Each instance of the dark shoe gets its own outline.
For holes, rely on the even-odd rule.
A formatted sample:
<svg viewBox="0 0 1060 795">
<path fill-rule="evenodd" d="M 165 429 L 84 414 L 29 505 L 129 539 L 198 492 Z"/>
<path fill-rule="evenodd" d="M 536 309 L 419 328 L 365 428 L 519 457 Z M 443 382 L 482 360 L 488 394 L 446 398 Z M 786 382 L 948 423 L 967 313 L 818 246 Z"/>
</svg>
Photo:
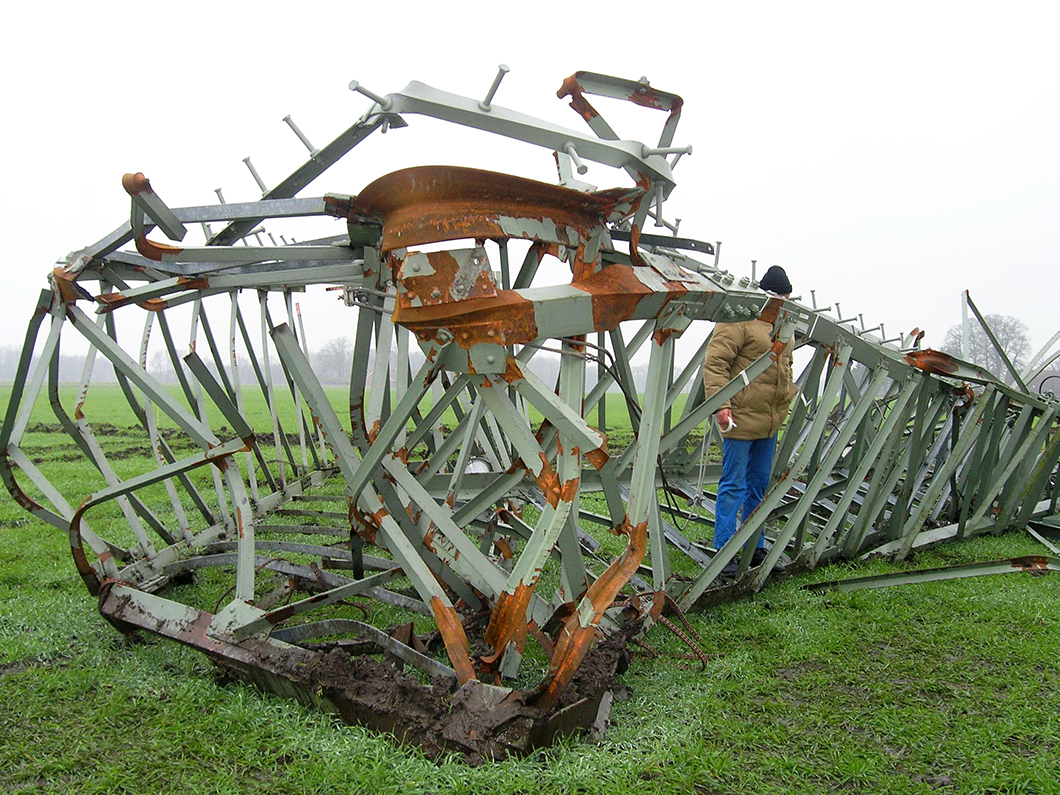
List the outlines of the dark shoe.
<svg viewBox="0 0 1060 795">
<path fill-rule="evenodd" d="M 759 547 L 754 550 L 751 561 L 751 567 L 757 567 L 764 563 L 769 552 L 764 548 Z"/>
<path fill-rule="evenodd" d="M 737 576 L 739 565 L 738 557 L 729 561 L 722 569 L 719 576 L 724 579 L 733 579 Z"/>
</svg>

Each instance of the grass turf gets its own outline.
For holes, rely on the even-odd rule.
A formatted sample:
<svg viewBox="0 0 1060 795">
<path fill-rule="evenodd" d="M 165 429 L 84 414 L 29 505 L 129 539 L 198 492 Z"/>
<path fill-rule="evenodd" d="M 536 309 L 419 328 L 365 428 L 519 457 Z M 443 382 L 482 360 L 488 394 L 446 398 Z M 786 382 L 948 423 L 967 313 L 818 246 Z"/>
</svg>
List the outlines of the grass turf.
<svg viewBox="0 0 1060 795">
<path fill-rule="evenodd" d="M 0 789 L 30 792 L 498 792 L 647 792 L 751 793 L 826 792 L 1060 792 L 1059 577 L 1017 574 L 850 593 L 811 594 L 799 587 L 809 582 L 899 570 L 890 563 L 839 564 L 778 583 L 752 599 L 689 617 L 713 656 L 708 667 L 667 659 L 637 659 L 621 680 L 630 697 L 616 703 L 610 729 L 599 744 L 570 739 L 529 757 L 471 768 L 455 758 L 437 764 L 389 739 L 240 684 L 219 684 L 205 656 L 159 639 L 132 646 L 101 619 L 74 570 L 64 534 L 32 519 L 9 499 L 0 501 Z M 53 459 L 47 471 L 71 498 L 86 493 L 97 483 L 91 466 L 65 454 L 66 438 L 47 430 L 54 423 L 45 405 L 37 407 L 26 443 Z M 983 537 L 920 553 L 905 569 L 1042 553 L 1028 536 Z M 137 439 L 117 410 L 121 397 L 96 391 L 85 410 L 90 419 L 115 424 L 114 445 L 135 446 Z M 679 640 L 659 626 L 647 636 L 663 652 L 684 652 Z M 101 507 L 97 524 L 122 521 Z M 343 416 L 341 389 L 333 400 Z"/>
</svg>

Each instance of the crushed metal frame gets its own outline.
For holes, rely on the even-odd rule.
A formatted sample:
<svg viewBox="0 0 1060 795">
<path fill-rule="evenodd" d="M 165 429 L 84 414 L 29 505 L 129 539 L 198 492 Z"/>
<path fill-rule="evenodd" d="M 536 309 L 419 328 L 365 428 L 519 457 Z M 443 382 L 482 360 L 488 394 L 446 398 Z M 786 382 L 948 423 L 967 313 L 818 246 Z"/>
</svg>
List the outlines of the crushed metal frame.
<svg viewBox="0 0 1060 795">
<path fill-rule="evenodd" d="M 1021 374 L 1005 356 L 1005 380 L 947 354 L 918 348 L 920 332 L 885 340 L 885 329 L 767 294 L 720 267 L 716 246 L 685 238 L 662 216 L 677 161 L 692 148 L 672 146 L 683 100 L 640 82 L 579 71 L 558 90 L 591 130 L 569 129 L 492 104 L 504 67 L 482 103 L 416 83 L 384 98 L 351 83 L 374 103 L 350 128 L 319 150 L 286 118 L 310 153 L 305 163 L 270 190 L 246 159 L 264 198 L 253 202 L 170 209 L 139 172 L 121 180 L 131 202 L 131 219 L 55 268 L 33 311 L 0 438 L 0 478 L 21 507 L 68 535 L 76 567 L 104 617 L 122 631 L 147 631 L 196 647 L 237 676 L 438 752 L 495 758 L 545 745 L 558 735 L 606 723 L 611 677 L 624 666 L 622 648 L 671 612 L 695 611 L 760 590 L 774 578 L 835 560 L 877 554 L 900 560 L 925 544 L 1056 522 L 1059 403 L 1030 393 L 1025 384 L 1057 357 L 1050 342 Z M 776 453 L 773 482 L 761 505 L 718 551 L 688 536 L 709 532 L 720 465 L 707 462 L 715 408 L 768 368 L 790 339 L 811 354 Z M 404 127 L 419 114 L 546 148 L 556 156 L 559 186 L 469 168 L 421 166 L 384 176 L 353 196 L 296 197 L 300 191 L 374 132 Z M 319 286 L 338 288 L 356 316 L 347 431 L 312 368 L 296 293 Z M 695 323 L 754 319 L 773 324 L 775 345 L 716 395 L 704 398 L 701 371 L 706 343 L 677 368 L 674 341 Z M 90 420 L 89 389 L 97 357 L 107 358 L 158 466 L 133 476 L 119 476 Z M 57 421 L 106 481 L 106 488 L 68 500 L 20 447 L 44 384 Z M 626 100 L 667 114 L 657 146 L 620 139 L 586 97 Z M 404 624 L 388 633 L 366 622 L 316 616 L 356 595 L 434 622 L 425 639 Z M 63 332 L 84 336 L 90 348 L 73 412 L 59 400 L 59 349 Z M 231 586 L 212 612 L 167 597 L 172 585 L 208 571 L 230 577 Z M 306 216 L 346 219 L 347 235 L 277 246 L 271 225 Z M 619 388 L 636 438 L 624 449 L 608 446 L 606 393 Z M 180 388 L 176 396 L 149 373 L 148 352 L 156 325 Z M 600 190 L 578 180 L 587 161 L 626 171 L 634 186 Z M 254 428 L 243 414 L 246 363 L 269 408 L 270 423 Z M 540 682 L 513 688 L 530 639 L 549 661 Z M 144 323 L 137 356 L 119 344 L 117 320 L 138 312 Z M 558 384 L 546 384 L 529 365 L 542 349 L 561 353 Z M 537 272 L 547 256 L 569 265 L 570 284 L 542 285 Z M 591 523 L 626 539 L 615 557 L 584 527 Z M 170 323 L 180 307 L 191 308 L 185 356 Z M 644 394 L 634 385 L 631 361 L 648 349 Z M 764 529 L 771 549 L 762 565 L 751 566 L 754 542 Z M 202 225 L 205 246 L 178 245 L 194 224 Z M 95 521 L 94 508 L 115 503 L 122 519 Z M 511 244 L 529 246 L 517 271 L 508 260 Z M 605 513 L 584 510 L 583 495 L 600 494 Z M 673 235 L 642 234 L 649 220 Z M 731 560 L 739 560 L 736 579 L 721 576 Z M 387 654 L 383 664 L 362 656 L 372 650 Z M 966 304 L 991 333 L 967 293 Z M 395 672 L 408 664 L 423 678 Z M 159 429 L 162 414 L 177 431 Z"/>
</svg>

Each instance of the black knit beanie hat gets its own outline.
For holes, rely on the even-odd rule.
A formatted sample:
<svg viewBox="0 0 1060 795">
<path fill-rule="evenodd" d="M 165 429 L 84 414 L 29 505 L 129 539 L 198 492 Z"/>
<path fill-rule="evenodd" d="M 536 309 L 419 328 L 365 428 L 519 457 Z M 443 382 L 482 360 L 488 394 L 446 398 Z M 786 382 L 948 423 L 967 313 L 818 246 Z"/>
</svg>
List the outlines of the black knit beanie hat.
<svg viewBox="0 0 1060 795">
<path fill-rule="evenodd" d="M 769 291 L 781 295 L 791 294 L 792 287 L 786 273 L 782 267 L 778 266 L 771 266 L 765 273 L 759 283 L 762 290 Z"/>
</svg>

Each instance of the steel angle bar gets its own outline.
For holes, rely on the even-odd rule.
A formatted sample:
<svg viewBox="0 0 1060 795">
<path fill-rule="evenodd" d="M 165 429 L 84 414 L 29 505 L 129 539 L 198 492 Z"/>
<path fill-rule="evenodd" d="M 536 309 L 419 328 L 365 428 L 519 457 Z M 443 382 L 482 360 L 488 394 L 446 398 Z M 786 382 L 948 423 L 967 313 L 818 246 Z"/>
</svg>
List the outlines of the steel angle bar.
<svg viewBox="0 0 1060 795">
<path fill-rule="evenodd" d="M 1030 390 L 1009 358 L 1003 347 L 997 339 L 988 323 L 972 300 L 968 291 L 966 289 L 964 296 L 966 304 L 972 311 L 999 357 L 1022 392 L 1026 393 Z"/>
<path fill-rule="evenodd" d="M 650 522 L 649 527 L 649 533 L 656 532 L 666 539 L 668 543 L 692 559 L 701 566 L 705 566 L 712 558 L 671 525 L 662 520 L 661 513 L 664 509 L 673 516 L 670 507 L 655 502 L 654 505 L 660 510 L 660 514 L 653 522 L 657 520 L 657 531 Z M 629 489 L 623 486 L 619 486 L 620 492 L 624 499 L 629 500 Z M 681 488 L 678 484 L 671 482 L 669 486 Z M 713 522 L 704 522 L 703 523 L 713 527 Z M 690 520 L 694 520 L 698 517 L 687 516 Z M 653 545 L 652 555 L 655 551 Z"/>
<path fill-rule="evenodd" d="M 485 412 L 486 401 L 479 396 L 474 399 L 469 411 L 468 418 L 462 437 L 455 464 L 453 465 L 448 487 L 448 493 L 454 501 L 459 493 L 463 477 L 466 473 L 469 459 L 476 448 L 475 439 L 479 433 Z M 501 467 L 493 466 L 495 470 Z"/>
<path fill-rule="evenodd" d="M 467 647 L 467 641 L 451 603 L 417 550 L 406 537 L 392 517 L 383 514 L 377 521 L 386 545 L 425 602 L 430 605 L 445 641 L 447 650 L 462 682 L 475 678 Z M 322 429 L 345 479 L 352 480 L 359 459 L 338 420 L 308 361 L 290 331 L 280 325 L 273 336 L 277 351 L 282 358 L 286 358 L 288 367 Z M 367 504 L 379 499 L 371 485 L 367 485 L 360 501 Z"/>
<path fill-rule="evenodd" d="M 470 381 L 470 377 L 466 375 L 459 375 L 453 382 L 437 399 L 433 399 L 431 409 L 417 424 L 414 430 L 410 432 L 405 442 L 406 449 L 413 450 L 421 442 L 431 441 L 431 431 L 435 427 L 451 404 L 468 385 Z"/>
<path fill-rule="evenodd" d="M 806 489 L 796 508 L 789 516 L 783 532 L 779 537 L 752 580 L 752 588 L 758 590 L 763 586 L 786 543 L 784 539 L 800 529 L 800 525 L 807 516 L 837 461 L 843 448 L 852 437 L 858 426 L 873 404 L 887 374 L 879 370 L 874 375 L 859 398 L 854 412 L 844 426 L 833 435 L 833 443 L 822 459 L 816 473 L 807 482 Z M 791 557 L 797 562 L 807 560 L 812 546 L 796 543 Z"/>
<path fill-rule="evenodd" d="M 946 422 L 946 417 L 952 415 L 953 408 L 956 404 L 953 396 L 945 395 L 940 395 L 936 402 L 929 420 L 926 424 L 927 430 L 921 444 L 923 450 L 923 443 L 934 437 L 926 453 L 921 456 L 920 465 L 912 482 L 911 499 L 915 501 L 920 492 L 924 482 L 931 473 L 936 470 L 944 457 L 944 446 L 949 440 L 951 422 Z M 948 487 L 948 482 L 943 488 Z"/>
<path fill-rule="evenodd" d="M 175 293 L 186 293 L 190 290 L 188 280 L 183 277 L 173 277 L 150 282 L 140 287 L 130 288 L 117 292 L 104 292 L 97 296 L 97 300 L 100 304 L 96 311 L 100 314 L 114 310 L 130 304 L 135 304 L 148 308 L 159 303 L 156 299 Z"/>
<path fill-rule="evenodd" d="M 624 401 L 631 427 L 635 436 L 639 434 L 642 410 L 637 400 L 637 391 L 630 364 L 630 358 L 631 354 L 627 355 L 627 347 L 624 342 L 621 325 L 609 331 L 614 359 L 615 381 L 623 393 Z M 628 463 L 620 468 L 625 469 Z"/>
<path fill-rule="evenodd" d="M 392 637 L 372 625 L 349 619 L 330 619 L 272 631 L 271 638 L 288 643 L 299 644 L 316 637 L 352 633 L 369 640 L 384 650 L 391 653 L 432 677 L 438 676 L 455 681 L 457 676 L 455 671 Z"/>
<path fill-rule="evenodd" d="M 894 573 L 842 580 L 816 583 L 803 586 L 806 591 L 828 591 L 832 590 L 847 591 L 882 588 L 899 585 L 916 584 L 1001 574 L 1024 573 L 1040 575 L 1049 572 L 1060 572 L 1060 558 L 1047 556 L 1025 556 L 1008 559 Z"/>
<path fill-rule="evenodd" d="M 562 449 L 556 452 L 558 495 L 545 497 L 558 515 L 562 513 L 565 517 L 555 542 L 561 552 L 561 592 L 558 597 L 565 601 L 577 599 L 591 585 L 584 561 L 578 536 L 578 517 L 583 460 L 588 460 L 596 469 L 608 460 L 606 437 L 583 421 L 586 372 L 586 359 L 576 355 L 578 349 L 585 350 L 582 339 L 563 341 L 562 348 L 568 355 L 561 357 L 557 402 L 548 392 L 540 397 L 551 409 L 542 413 L 558 432 L 558 441 L 562 441 Z M 527 399 L 541 412 L 541 402 Z"/>
<path fill-rule="evenodd" d="M 751 580 L 751 589 L 760 590 L 792 538 L 797 538 L 791 557 L 796 560 L 802 551 L 802 523 L 830 472 L 845 441 L 834 446 L 832 451 L 807 484 L 805 493 L 794 513 L 790 517 Z M 822 402 L 813 422 L 810 438 L 799 457 L 803 459 L 809 449 L 811 459 L 815 456 L 822 442 L 827 419 L 824 408 L 831 404 L 849 366 L 850 346 L 841 346 L 835 353 L 822 396 Z M 882 383 L 884 374 L 880 371 L 866 389 L 866 397 L 859 402 L 858 411 L 864 417 Z M 848 439 L 856 428 L 856 423 L 850 423 L 837 434 Z M 740 564 L 742 570 L 749 561 L 750 553 L 746 548 Z M 788 476 L 782 475 L 777 486 L 786 482 Z M 761 510 L 761 506 L 752 513 L 752 521 Z"/>
<path fill-rule="evenodd" d="M 1028 484 L 1024 493 L 1020 495 L 1022 503 L 1014 524 L 1017 528 L 1026 527 L 1034 512 L 1036 505 L 1047 489 L 1050 481 L 1055 475 L 1057 465 L 1060 460 L 1060 433 L 1054 428 L 1052 438 L 1047 440 L 1044 452 L 1035 463 L 1036 472 L 1032 481 Z"/>
<path fill-rule="evenodd" d="M 680 251 L 685 250 L 694 251 L 713 256 L 715 252 L 713 244 L 689 238 L 655 234 L 641 233 L 639 237 L 640 245 Z M 630 232 L 622 229 L 611 230 L 610 234 L 613 239 L 628 242 L 630 238 Z"/>
<path fill-rule="evenodd" d="M 93 433 L 86 419 L 82 416 L 76 423 L 77 430 L 89 449 L 90 458 L 103 477 L 108 486 L 113 487 L 118 486 L 121 482 L 115 473 Z M 156 552 L 127 495 L 116 495 L 116 500 L 122 515 L 136 539 L 139 554 L 148 559 L 155 558 Z M 172 543 L 176 540 L 167 532 L 163 532 L 162 538 L 167 543 Z"/>
<path fill-rule="evenodd" d="M 548 387 L 528 368 L 521 368 L 521 377 L 511 382 L 517 392 L 533 405 L 549 423 L 556 427 L 561 435 L 566 436 L 586 454 L 599 450 L 606 455 L 605 445 L 607 440 L 600 432 L 590 427 L 582 417 L 581 412 L 555 396 L 553 390 Z M 579 359 L 583 366 L 585 360 Z"/>
<path fill-rule="evenodd" d="M 539 443 L 525 423 L 518 409 L 508 397 L 502 383 L 488 379 L 477 392 L 493 414 L 500 419 L 507 431 L 509 439 L 527 471 L 537 479 L 552 469 Z"/>
<path fill-rule="evenodd" d="M 915 483 L 925 456 L 925 437 L 933 438 L 936 413 L 940 413 L 945 396 L 939 392 L 938 380 L 927 378 L 918 396 L 908 447 L 908 461 L 900 495 L 891 512 L 889 520 L 889 531 L 892 537 L 898 537 L 915 500 Z"/>
<path fill-rule="evenodd" d="M 116 371 L 120 371 L 130 379 L 144 393 L 169 416 L 171 420 L 201 446 L 207 449 L 220 443 L 210 428 L 187 412 L 164 388 L 125 353 L 111 337 L 101 331 L 81 309 L 72 305 L 66 307 L 67 316 L 73 324 L 91 344 L 110 360 Z"/>
<path fill-rule="evenodd" d="M 478 594 L 458 572 L 458 568 L 465 566 L 466 562 L 457 563 L 456 550 L 446 537 L 436 534 L 430 538 L 430 547 L 425 541 L 429 531 L 426 519 L 421 515 L 419 524 L 414 522 L 408 511 L 408 499 L 398 495 L 398 488 L 381 475 L 373 479 L 374 486 L 385 505 L 392 507 L 392 515 L 398 526 L 413 547 L 417 549 L 428 569 L 457 597 L 473 610 L 481 610 L 485 604 Z M 368 556 L 350 555 L 356 558 Z"/>
<path fill-rule="evenodd" d="M 128 377 L 117 368 L 114 368 L 114 375 L 130 409 L 139 423 L 147 432 L 150 438 L 150 427 L 153 420 L 148 418 L 140 402 L 151 400 L 147 395 L 137 396 Z M 212 526 L 216 521 L 212 511 L 186 474 L 180 473 L 177 479 L 207 524 Z M 55 369 L 51 388 L 54 393 L 52 401 L 53 410 L 58 420 L 79 445 L 83 444 L 76 430 L 76 426 L 63 409 L 58 399 L 58 370 Z M 177 456 L 163 437 L 159 434 L 156 447 L 161 453 L 166 462 L 172 463 L 177 460 Z M 114 316 L 109 314 L 104 316 L 104 327 L 108 336 L 117 343 L 117 330 Z M 168 329 L 164 324 L 163 313 L 158 313 L 158 319 L 161 327 Z M 179 359 L 175 359 L 176 367 L 179 367 Z"/>
<path fill-rule="evenodd" d="M 304 245 L 237 247 L 233 246 L 175 247 L 141 238 L 137 242 L 137 250 L 150 260 L 164 264 L 207 263 L 219 269 L 234 265 L 252 265 L 273 261 L 286 263 L 305 262 L 321 263 L 328 262 L 344 262 L 354 260 L 353 249 L 348 246 L 318 246 Z"/>
<path fill-rule="evenodd" d="M 232 427 L 237 436 L 245 440 L 253 437 L 254 433 L 250 425 L 230 399 L 228 394 L 214 378 L 206 365 L 196 353 L 192 351 L 182 359 Z"/>
<path fill-rule="evenodd" d="M 607 369 L 601 375 L 598 371 L 597 382 L 584 398 L 584 414 L 588 414 L 591 409 L 598 406 L 603 407 L 606 392 L 617 382 L 611 370 Z M 627 363 L 634 356 L 651 336 L 655 327 L 654 321 L 646 320 L 641 325 L 628 344 L 624 344 L 623 355 Z M 603 357 L 601 355 L 599 364 L 603 367 Z M 601 421 L 601 431 L 605 423 Z M 616 339 L 612 335 L 612 340 Z"/>
<path fill-rule="evenodd" d="M 825 429 L 826 412 L 818 411 L 814 419 L 810 436 L 792 464 L 785 469 L 767 492 L 759 506 L 689 585 L 684 588 L 677 601 L 681 609 L 687 612 L 693 608 L 699 598 L 721 573 L 723 567 L 738 554 L 753 539 L 757 538 L 765 518 L 787 492 L 790 485 L 806 466 Z M 848 345 L 834 353 L 832 370 L 827 380 L 821 400 L 821 405 L 828 405 L 836 397 L 850 350 Z M 775 551 L 773 566 L 787 541 L 794 532 L 793 528 L 787 538 L 774 544 L 771 554 Z M 741 567 L 749 562 L 750 554 L 748 550 L 747 561 L 741 560 Z"/>
<path fill-rule="evenodd" d="M 149 441 L 157 466 L 164 466 L 167 462 L 163 452 L 160 435 L 152 403 L 145 395 L 144 400 L 143 413 L 146 420 Z M 181 537 L 185 540 L 190 540 L 193 536 L 187 516 L 172 479 L 165 479 L 163 483 L 179 528 Z M 141 349 L 140 363 L 142 368 L 147 368 L 150 333 L 154 324 L 155 317 L 153 313 L 146 313 Z M 53 403 L 57 415 L 65 426 L 68 421 L 58 401 L 58 390 L 56 382 Z M 68 433 L 72 430 L 76 433 L 76 426 L 69 422 Z M 171 544 L 175 539 L 168 539 Z M 83 401 L 79 397 L 79 404 Z"/>
<path fill-rule="evenodd" d="M 19 445 L 28 426 L 30 417 L 48 372 L 51 360 L 55 356 L 59 341 L 64 318 L 62 306 L 56 302 L 48 310 L 51 317 L 49 331 L 39 356 L 25 380 L 19 382 L 21 394 L 11 396 L 11 404 L 17 407 L 17 413 L 8 425 L 6 422 L 2 440 L 5 448 L 12 443 Z"/>
<path fill-rule="evenodd" d="M 774 362 L 774 351 L 766 351 L 746 368 L 735 376 L 724 386 L 688 416 L 680 420 L 668 433 L 664 434 L 660 444 L 660 451 L 665 452 L 677 445 L 686 437 L 690 431 L 710 418 L 718 408 L 768 369 Z M 628 465 L 631 454 L 627 451 L 620 460 L 620 469 Z"/>
<path fill-rule="evenodd" d="M 107 488 L 86 497 L 74 512 L 68 525 L 71 548 L 79 571 L 91 593 L 96 594 L 99 588 L 99 577 L 89 564 L 84 554 L 82 543 L 82 517 L 90 508 L 117 497 L 126 495 L 139 489 L 202 466 L 208 464 L 218 463 L 232 454 L 245 449 L 245 444 L 240 438 L 226 443 L 217 445 L 206 451 L 159 468 L 151 472 L 110 485 Z"/>
<path fill-rule="evenodd" d="M 465 526 L 477 516 L 486 511 L 511 492 L 525 480 L 527 474 L 521 470 L 500 475 L 494 479 L 473 498 L 456 508 L 453 513 L 453 521 L 459 526 Z"/>
<path fill-rule="evenodd" d="M 408 389 L 405 394 L 394 408 L 356 469 L 354 480 L 347 480 L 347 493 L 350 498 L 357 499 L 362 489 L 376 471 L 384 457 L 391 454 L 391 445 L 406 426 L 413 412 L 429 389 L 440 367 L 442 347 L 430 347 L 423 364 L 415 377 L 413 388 Z"/>
<path fill-rule="evenodd" d="M 28 412 L 23 406 L 28 375 L 30 370 L 35 346 L 40 327 L 53 304 L 54 294 L 51 290 L 42 290 L 28 324 L 23 346 L 16 369 L 3 423 L 0 427 L 0 474 L 8 491 L 16 502 L 34 516 L 62 530 L 67 526 L 67 518 L 42 506 L 27 495 L 19 485 L 14 475 L 12 456 L 20 452 L 18 445 L 21 440 L 21 432 L 15 436 L 15 425 L 22 411 Z M 28 401 L 35 402 L 35 396 Z M 53 500 L 55 507 L 61 509 Z M 41 474 L 41 480 L 47 482 Z"/>
<path fill-rule="evenodd" d="M 246 523 L 251 529 L 253 512 L 249 509 L 249 501 L 237 499 L 237 494 L 241 494 L 243 490 L 241 475 L 239 484 L 228 482 L 232 477 L 226 466 L 222 468 L 211 468 L 210 473 L 214 482 L 218 510 L 223 522 L 229 526 Z M 188 349 L 194 351 L 198 345 L 202 303 L 201 299 L 195 301 L 192 308 L 188 341 Z M 208 423 L 204 388 L 198 380 L 192 380 L 193 405 L 199 418 Z M 245 518 L 238 511 L 234 514 L 230 512 L 228 498 L 230 493 L 234 502 L 247 502 Z M 244 578 L 238 591 L 245 591 L 246 582 Z M 243 527 L 239 527 L 241 539 Z M 238 466 L 234 469 L 238 475 Z"/>
<path fill-rule="evenodd" d="M 1038 522 L 1031 521 L 1027 526 L 1028 533 L 1036 540 L 1043 544 L 1055 555 L 1060 556 L 1060 533 L 1057 532 L 1057 528 Z"/>
<path fill-rule="evenodd" d="M 914 414 L 921 395 L 926 387 L 927 379 L 918 376 L 915 381 L 914 400 L 910 400 L 904 407 L 898 424 L 885 445 L 872 471 L 872 475 L 867 488 L 867 500 L 861 507 L 845 538 L 843 550 L 848 557 L 858 552 L 880 515 L 889 506 L 898 504 L 893 492 L 908 467 L 912 435 L 907 430 L 910 419 Z M 881 524 L 881 530 L 886 523 L 885 519 Z"/>
<path fill-rule="evenodd" d="M 31 514 L 64 531 L 68 530 L 70 520 L 75 510 L 70 506 L 62 495 L 19 448 L 12 445 L 7 452 L 10 462 L 23 471 L 30 480 L 52 504 L 58 513 L 49 511 L 31 500 L 33 507 L 29 509 Z M 119 554 L 119 549 L 100 537 L 83 522 L 82 527 L 82 536 L 96 554 L 105 575 L 111 577 L 119 576 L 115 558 Z M 5 459 L 5 474 L 9 465 Z M 124 549 L 121 553 L 128 554 Z"/>
<path fill-rule="evenodd" d="M 952 473 L 971 447 L 976 435 L 969 432 L 959 441 L 940 471 L 936 473 L 926 493 L 903 526 L 900 536 L 902 544 L 900 549 L 894 559 L 901 560 L 907 556 L 912 547 L 913 541 L 923 525 L 928 512 Z M 968 422 L 973 428 L 987 408 L 987 401 L 981 401 L 972 412 Z M 974 516 L 973 521 L 980 517 Z"/>
<path fill-rule="evenodd" d="M 386 317 L 376 318 L 375 347 L 376 353 L 371 381 L 372 388 L 368 395 L 366 418 L 369 439 L 373 434 L 373 429 L 377 429 L 384 416 L 384 411 L 389 408 L 390 392 L 390 365 L 392 344 L 395 326 Z M 382 308 L 387 315 L 393 311 L 395 296 L 394 288 L 388 288 L 386 297 L 382 299 Z"/>
<path fill-rule="evenodd" d="M 627 537 L 627 548 L 591 585 L 564 626 L 564 630 L 557 643 L 545 678 L 537 692 L 537 704 L 547 707 L 552 706 L 566 687 L 587 651 L 596 627 L 620 591 L 637 571 L 647 550 L 647 529 L 650 506 L 657 498 L 654 478 L 662 422 L 665 411 L 666 377 L 673 354 L 674 337 L 667 335 L 661 341 L 657 334 L 653 341 L 649 363 L 641 428 L 637 438 L 638 453 L 635 457 L 630 499 L 622 526 Z"/>
<path fill-rule="evenodd" d="M 235 392 L 213 333 L 207 316 L 205 304 L 200 302 L 197 315 L 207 342 L 220 382 L 229 398 L 234 402 Z"/>
<path fill-rule="evenodd" d="M 677 399 L 684 393 L 689 381 L 695 379 L 698 374 L 701 378 L 702 365 L 710 339 L 709 335 L 689 358 L 686 364 L 676 378 L 671 378 L 666 402 L 667 410 L 671 408 Z M 700 390 L 695 387 L 701 385 L 701 380 L 690 391 L 697 394 Z"/>
<path fill-rule="evenodd" d="M 255 226 L 263 220 L 272 219 L 319 216 L 327 214 L 327 199 L 323 197 L 310 197 L 308 198 L 288 198 L 268 199 L 252 202 L 241 202 L 173 208 L 172 213 L 180 222 L 192 224 L 207 222 L 229 222 L 253 220 Z"/>
<path fill-rule="evenodd" d="M 568 143 L 572 142 L 581 158 L 617 168 L 628 168 L 670 188 L 675 184 L 669 164 L 662 157 L 652 156 L 646 158 L 642 155 L 643 145 L 632 141 L 605 140 L 553 124 L 495 105 L 490 112 L 483 112 L 478 106 L 478 101 L 435 89 L 414 80 L 400 92 L 388 95 L 387 99 L 393 102 L 387 112 L 421 114 L 562 152 Z"/>
<path fill-rule="evenodd" d="M 971 524 L 976 524 L 983 519 L 992 506 L 994 498 L 999 494 L 1014 472 L 1034 453 L 1042 446 L 1044 438 L 1051 431 L 1053 420 L 1057 416 L 1058 408 L 1052 408 L 1040 419 L 1037 427 L 1031 431 L 1004 468 L 994 480 L 983 496 L 978 507 L 970 519 Z"/>
<path fill-rule="evenodd" d="M 1057 442 L 1054 425 L 1057 415 L 1054 410 L 1051 420 L 1048 412 L 1040 418 L 1036 443 L 1031 441 L 1015 472 L 1007 481 L 1000 496 L 1000 504 L 996 519 L 998 531 L 1008 527 L 1020 505 L 1024 503 L 1029 507 L 1035 505 L 1049 478 L 1060 454 L 1057 450 Z M 1038 470 L 1037 478 L 1031 475 L 1033 470 Z M 1051 433 L 1054 437 L 1051 444 L 1049 439 Z M 1014 527 L 1018 528 L 1022 526 L 1017 522 Z"/>
<path fill-rule="evenodd" d="M 773 480 L 777 478 L 778 471 L 790 461 L 796 449 L 809 431 L 810 425 L 806 420 L 812 407 L 817 408 L 820 378 L 829 355 L 829 349 L 824 346 L 816 346 L 813 357 L 800 376 L 799 392 L 795 400 L 794 409 L 791 413 L 786 428 L 780 437 L 773 461 Z"/>
<path fill-rule="evenodd" d="M 257 551 L 287 552 L 321 558 L 323 560 L 348 560 L 352 558 L 349 550 L 338 547 L 258 538 L 255 543 Z M 237 549 L 237 541 L 214 541 L 198 547 L 196 550 L 209 555 L 225 553 Z M 385 571 L 395 567 L 395 560 L 365 555 L 362 560 L 365 567 L 374 570 Z M 316 579 L 316 574 L 306 567 L 303 573 L 311 579 Z M 258 525 L 258 529 L 263 532 L 268 529 L 268 525 Z M 341 584 L 347 580 L 336 580 L 333 585 Z"/>
<path fill-rule="evenodd" d="M 389 570 L 341 585 L 306 598 L 266 612 L 251 621 L 231 625 L 228 630 L 235 639 L 240 640 L 267 631 L 295 616 L 317 608 L 329 605 L 351 596 L 362 594 L 370 588 L 386 585 L 401 576 L 401 569 L 396 567 Z"/>
<path fill-rule="evenodd" d="M 1024 381 L 1028 383 L 1043 372 L 1054 359 L 1060 355 L 1060 351 L 1058 351 L 1046 359 L 1047 355 L 1057 341 L 1060 340 L 1060 331 L 1056 331 L 1053 335 L 1038 351 L 1028 363 L 1021 375 Z"/>
<path fill-rule="evenodd" d="M 376 130 L 385 124 L 394 122 L 387 117 L 377 116 L 371 119 L 360 120 L 343 132 L 282 181 L 264 194 L 262 203 L 277 199 L 288 199 L 294 196 Z M 233 245 L 270 216 L 269 212 L 242 217 L 234 221 L 207 242 L 209 246 L 219 247 Z"/>
<path fill-rule="evenodd" d="M 876 464 L 886 444 L 896 428 L 903 420 L 906 408 L 914 397 L 916 384 L 910 380 L 903 383 L 898 401 L 892 405 L 883 424 L 862 457 L 858 466 L 848 481 L 852 484 L 862 484 L 868 476 L 869 472 Z M 857 493 L 857 488 L 848 487 L 843 493 L 834 511 L 812 546 L 805 550 L 803 564 L 811 568 L 815 567 L 839 530 L 846 518 L 850 507 Z"/>
<path fill-rule="evenodd" d="M 401 462 L 391 457 L 383 457 L 382 466 L 395 482 L 424 513 L 453 546 L 458 554 L 454 556 L 454 566 L 475 588 L 494 598 L 504 587 L 506 574 L 480 552 L 477 545 L 453 522 L 448 506 L 438 504 Z"/>
</svg>

